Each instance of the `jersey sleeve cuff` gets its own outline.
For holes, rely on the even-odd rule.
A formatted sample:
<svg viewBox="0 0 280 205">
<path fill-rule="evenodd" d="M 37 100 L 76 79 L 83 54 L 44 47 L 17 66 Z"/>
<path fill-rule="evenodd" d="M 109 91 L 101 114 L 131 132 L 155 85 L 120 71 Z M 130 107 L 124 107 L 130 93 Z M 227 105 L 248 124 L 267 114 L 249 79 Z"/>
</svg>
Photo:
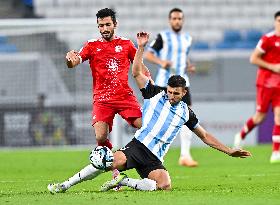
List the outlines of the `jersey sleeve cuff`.
<svg viewBox="0 0 280 205">
<path fill-rule="evenodd" d="M 265 53 L 265 49 L 264 51 L 258 44 L 257 47 L 257 48 L 260 52 Z"/>
<path fill-rule="evenodd" d="M 148 78 L 145 84 L 144 89 L 146 89 L 150 82 Z"/>
<path fill-rule="evenodd" d="M 193 128 L 194 129 L 196 129 L 199 125 L 199 120 Z"/>
<path fill-rule="evenodd" d="M 157 54 L 157 51 L 151 47 L 148 47 L 147 50 L 153 53 Z"/>
<path fill-rule="evenodd" d="M 80 60 L 80 63 L 82 63 L 82 58 L 79 54 L 78 56 Z"/>
</svg>

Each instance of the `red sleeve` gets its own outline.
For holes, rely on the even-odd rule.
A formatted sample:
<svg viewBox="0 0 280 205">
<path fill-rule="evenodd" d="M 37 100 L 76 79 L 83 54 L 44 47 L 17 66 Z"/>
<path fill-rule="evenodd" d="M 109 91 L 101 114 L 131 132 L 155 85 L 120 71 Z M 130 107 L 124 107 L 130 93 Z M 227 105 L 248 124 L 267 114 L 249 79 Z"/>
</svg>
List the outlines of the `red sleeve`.
<svg viewBox="0 0 280 205">
<path fill-rule="evenodd" d="M 265 53 L 268 49 L 269 45 L 269 40 L 267 36 L 263 36 L 259 41 L 257 45 L 258 48 Z"/>
<path fill-rule="evenodd" d="M 132 42 L 131 40 L 130 42 L 128 56 L 131 63 L 133 62 L 135 54 L 137 49 L 136 48 Z"/>
<path fill-rule="evenodd" d="M 81 55 L 82 61 L 83 62 L 89 59 L 90 57 L 90 52 L 91 54 L 90 49 L 89 42 L 86 42 L 82 48 L 80 49 L 79 53 L 80 57 Z"/>
</svg>

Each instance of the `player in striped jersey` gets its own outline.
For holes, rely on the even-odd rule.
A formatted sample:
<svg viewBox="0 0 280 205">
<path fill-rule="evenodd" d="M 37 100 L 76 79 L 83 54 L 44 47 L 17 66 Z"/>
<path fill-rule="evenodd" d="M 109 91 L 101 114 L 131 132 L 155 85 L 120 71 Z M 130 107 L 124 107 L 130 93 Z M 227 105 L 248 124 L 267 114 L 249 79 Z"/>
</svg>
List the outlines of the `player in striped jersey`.
<svg viewBox="0 0 280 205">
<path fill-rule="evenodd" d="M 112 180 L 107 182 L 101 186 L 101 191 L 106 191 L 118 186 L 127 186 L 138 190 L 151 191 L 160 189 L 167 190 L 171 189 L 171 180 L 168 172 L 163 165 L 163 158 L 177 134 L 181 129 L 184 124 L 190 129 L 206 144 L 233 157 L 239 157 L 243 158 L 251 156 L 250 152 L 239 149 L 233 149 L 222 144 L 211 134 L 206 131 L 200 124 L 194 113 L 182 99 L 186 92 L 186 82 L 184 78 L 179 75 L 171 76 L 168 81 L 167 91 L 163 90 L 158 86 L 155 86 L 148 77 L 143 74 L 143 56 L 144 48 L 148 41 L 149 36 L 146 32 L 137 33 L 137 39 L 138 49 L 136 52 L 133 64 L 133 75 L 137 84 L 141 91 L 144 98 L 144 102 L 142 118 L 142 127 L 136 133 L 133 139 L 124 147 L 114 153 L 114 158 L 113 165 L 109 169 L 113 170 L 116 169 L 123 171 L 134 168 L 137 170 L 142 179 L 136 179 L 130 178 L 122 173 Z M 97 169 L 89 164 L 85 169 L 80 171 L 75 178 L 86 180 L 89 179 L 88 171 L 90 173 L 90 179 L 93 179 L 102 173 L 102 170 Z M 67 191 L 57 184 L 47 186 L 51 193 L 57 193 Z"/>
<path fill-rule="evenodd" d="M 149 61 L 158 65 L 159 67 L 156 77 L 155 84 L 164 88 L 166 88 L 168 79 L 173 75 L 179 75 L 183 76 L 186 81 L 186 86 L 187 92 L 184 98 L 190 108 L 192 103 L 189 88 L 190 84 L 187 72 L 191 73 L 195 71 L 195 66 L 192 65 L 188 56 L 190 49 L 192 41 L 192 37 L 187 33 L 182 32 L 182 30 L 184 19 L 184 15 L 182 9 L 175 8 L 169 11 L 169 21 L 170 29 L 162 31 L 158 34 L 156 39 L 152 42 L 148 50 L 145 55 L 145 58 Z M 190 151 L 191 142 L 192 136 L 192 132 L 186 127 L 188 126 L 183 126 L 181 132 L 177 134 L 179 134 L 181 142 L 181 155 L 179 159 L 179 164 L 183 166 L 194 167 L 198 165 L 197 161 L 193 160 Z"/>
<path fill-rule="evenodd" d="M 112 169 L 126 170 L 135 168 L 142 179 L 134 179 L 130 178 L 125 175 L 119 175 L 117 178 L 107 182 L 101 187 L 101 191 L 106 191 L 118 185 L 128 186 L 140 190 L 148 190 L 150 191 L 160 189 L 167 190 L 171 188 L 171 180 L 168 172 L 163 165 L 163 158 L 178 133 L 184 124 L 191 130 L 206 144 L 233 157 L 239 157 L 244 158 L 252 155 L 248 151 L 237 149 L 233 149 L 222 144 L 211 134 L 206 131 L 200 124 L 195 114 L 182 99 L 186 92 L 186 81 L 181 75 L 174 75 L 168 79 L 167 87 L 167 91 L 163 90 L 158 86 L 153 85 L 147 77 L 142 73 L 143 67 L 143 57 L 144 47 L 148 41 L 149 36 L 146 32 L 137 33 L 137 39 L 138 49 L 134 59 L 132 72 L 137 84 L 141 91 L 144 98 L 142 121 L 142 127 L 136 133 L 133 140 L 124 147 L 114 153 L 114 160 Z"/>
</svg>

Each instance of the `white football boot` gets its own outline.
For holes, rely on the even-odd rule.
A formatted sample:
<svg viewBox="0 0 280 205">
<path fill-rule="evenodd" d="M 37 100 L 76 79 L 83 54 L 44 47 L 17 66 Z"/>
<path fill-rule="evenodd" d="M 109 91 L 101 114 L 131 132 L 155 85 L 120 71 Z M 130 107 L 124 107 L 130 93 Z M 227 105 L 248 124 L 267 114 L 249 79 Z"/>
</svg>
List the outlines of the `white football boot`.
<svg viewBox="0 0 280 205">
<path fill-rule="evenodd" d="M 62 185 L 58 183 L 51 183 L 53 184 L 49 184 L 47 187 L 47 188 L 50 192 L 51 193 L 53 194 L 58 193 L 64 193 L 67 189 Z"/>
<path fill-rule="evenodd" d="M 270 163 L 273 164 L 280 163 L 280 152 L 278 151 L 273 151 L 270 159 Z"/>
<path fill-rule="evenodd" d="M 124 175 L 126 174 L 120 173 L 117 177 L 111 180 L 106 182 L 101 186 L 100 191 L 104 192 L 114 188 L 120 185 L 121 181 L 122 181 L 128 176 Z"/>
</svg>

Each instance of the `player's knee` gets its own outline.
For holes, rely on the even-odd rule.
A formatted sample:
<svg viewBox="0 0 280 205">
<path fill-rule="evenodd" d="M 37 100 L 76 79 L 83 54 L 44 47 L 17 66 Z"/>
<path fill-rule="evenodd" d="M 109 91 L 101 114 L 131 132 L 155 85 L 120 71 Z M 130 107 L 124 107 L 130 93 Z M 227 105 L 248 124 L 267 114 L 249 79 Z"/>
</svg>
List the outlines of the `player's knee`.
<svg viewBox="0 0 280 205">
<path fill-rule="evenodd" d="M 260 116 L 260 124 L 263 120 L 264 122 L 265 117 L 266 119 L 266 114 L 264 114 Z"/>
<path fill-rule="evenodd" d="M 275 125 L 279 126 L 280 124 L 280 114 L 274 114 L 274 121 Z"/>
<path fill-rule="evenodd" d="M 264 113 L 257 113 L 253 118 L 254 123 L 256 124 L 260 124 L 262 122 L 264 122 L 262 121 L 266 118 L 266 114 Z"/>
<path fill-rule="evenodd" d="M 142 119 L 141 118 L 137 118 L 133 123 L 134 126 L 140 129 L 142 126 Z"/>
<path fill-rule="evenodd" d="M 165 175 L 163 176 L 156 181 L 157 183 L 157 189 L 162 190 L 170 190 L 171 188 L 171 181 L 169 177 L 170 176 L 165 176 Z"/>
<path fill-rule="evenodd" d="M 100 134 L 96 134 L 96 140 L 101 143 L 105 142 L 107 138 L 107 133 L 98 133 Z"/>
<path fill-rule="evenodd" d="M 163 182 L 161 182 L 157 183 L 157 189 L 162 190 L 170 190 L 171 188 L 171 183 L 167 181 Z"/>
<path fill-rule="evenodd" d="M 112 169 L 117 169 L 122 170 L 124 166 L 126 163 L 127 159 L 123 152 L 119 151 L 118 151 L 114 153 L 114 159 L 112 167 Z"/>
<path fill-rule="evenodd" d="M 157 185 L 157 189 L 162 190 L 170 190 L 171 188 L 171 181 L 168 171 L 161 169 L 156 169 L 158 170 L 153 170 L 153 171 L 149 173 L 148 178 L 153 180 L 156 181 Z"/>
</svg>

